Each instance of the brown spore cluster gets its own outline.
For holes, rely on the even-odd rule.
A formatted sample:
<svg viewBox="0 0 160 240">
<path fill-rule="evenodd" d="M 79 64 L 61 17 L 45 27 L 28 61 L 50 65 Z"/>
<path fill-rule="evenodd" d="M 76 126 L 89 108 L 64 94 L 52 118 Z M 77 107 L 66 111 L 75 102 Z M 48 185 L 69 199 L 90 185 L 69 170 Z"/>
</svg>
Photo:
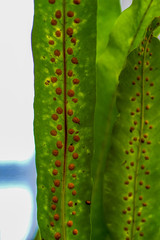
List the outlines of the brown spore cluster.
<svg viewBox="0 0 160 240">
<path fill-rule="evenodd" d="M 124 149 L 125 161 L 124 166 L 128 174 L 128 176 L 123 183 L 126 188 L 126 192 L 122 195 L 122 201 L 124 201 L 124 207 L 126 204 L 126 208 L 122 209 L 122 213 L 125 219 L 128 215 L 128 219 L 123 227 L 123 231 L 125 231 L 125 238 L 123 239 L 129 240 L 133 239 L 135 234 L 137 234 L 141 237 L 145 236 L 145 232 L 143 232 L 143 224 L 145 224 L 146 220 L 143 216 L 144 211 L 149 205 L 145 196 L 145 191 L 149 191 L 151 187 L 145 176 L 150 173 L 149 168 L 150 167 L 149 162 L 152 161 L 150 154 L 150 150 L 149 145 L 153 143 L 150 138 L 150 132 L 153 127 L 147 118 L 149 112 L 152 106 L 151 101 L 153 101 L 154 97 L 151 93 L 154 86 L 154 80 L 151 73 L 154 69 L 151 65 L 152 62 L 151 59 L 153 55 L 150 51 L 151 51 L 149 45 L 151 41 L 151 38 L 143 40 L 143 47 L 141 47 L 137 55 L 138 60 L 133 67 L 133 71 L 135 71 L 135 79 L 130 80 L 131 88 L 136 90 L 131 93 L 136 92 L 130 98 L 130 103 L 132 107 L 131 111 L 129 114 L 132 123 L 128 130 L 130 138 L 128 141 L 128 145 L 127 149 Z M 128 191 L 130 185 L 133 186 L 134 191 L 132 193 Z M 131 227 L 126 227 L 128 223 Z M 141 71 L 144 66 L 145 70 Z M 138 87 L 140 91 L 137 91 Z M 134 161 L 132 160 L 134 155 Z"/>
<path fill-rule="evenodd" d="M 67 204 L 71 211 L 71 215 L 70 219 L 66 219 L 70 216 L 65 217 L 66 227 L 70 228 L 73 236 L 78 234 L 78 230 L 75 225 L 74 220 L 77 211 L 73 211 L 72 207 L 78 205 L 74 202 L 75 197 L 78 193 L 75 182 L 74 182 L 77 176 L 76 172 L 76 166 L 80 156 L 76 150 L 76 144 L 78 144 L 80 140 L 79 131 L 73 129 L 81 122 L 74 109 L 74 112 L 72 108 L 67 106 L 71 102 L 70 106 L 74 105 L 78 102 L 77 93 L 77 87 L 80 81 L 74 70 L 79 63 L 78 56 L 76 56 L 76 46 L 78 41 L 74 35 L 77 31 L 77 26 L 81 23 L 81 19 L 77 16 L 77 12 L 70 9 L 66 10 L 62 9 L 63 10 L 58 9 L 56 4 L 58 0 L 47 0 L 51 7 L 55 6 L 53 14 L 49 23 L 54 32 L 54 38 L 48 40 L 48 45 L 52 51 L 50 57 L 50 65 L 57 66 L 50 77 L 50 86 L 54 87 L 53 96 L 54 103 L 58 103 L 52 112 L 51 117 L 54 125 L 53 126 L 49 133 L 51 138 L 55 140 L 55 146 L 53 143 L 53 148 L 50 154 L 54 158 L 53 168 L 51 174 L 53 179 L 51 189 L 53 195 L 51 199 L 52 203 L 50 208 L 53 213 L 53 217 L 50 221 L 50 225 L 55 231 L 54 237 L 56 240 L 64 238 L 63 237 L 61 232 L 56 232 L 56 224 L 61 221 L 61 217 L 58 212 L 59 204 L 61 204 L 61 200 L 58 196 L 63 184 L 68 189 L 71 199 Z M 72 178 L 69 182 L 61 180 L 62 173 L 66 171 L 68 172 Z M 77 9 L 81 2 L 80 0 L 73 0 L 73 6 Z M 73 87 L 67 90 L 67 81 L 69 77 Z M 73 67 L 71 69 L 67 69 L 67 61 L 70 61 Z M 69 121 L 73 127 L 68 129 L 67 125 Z M 62 42 L 62 48 L 58 47 L 57 42 Z M 67 141 L 69 135 L 72 139 L 72 143 Z M 70 46 L 66 47 L 66 41 L 70 42 Z M 67 2 L 61 7 L 66 8 L 68 3 Z M 73 24 L 69 26 L 67 22 L 72 21 Z M 59 66 L 62 61 L 63 63 L 63 68 Z M 60 136 L 65 133 L 64 139 Z M 59 24 L 62 27 L 58 28 Z M 61 157 L 64 156 L 64 159 Z"/>
</svg>

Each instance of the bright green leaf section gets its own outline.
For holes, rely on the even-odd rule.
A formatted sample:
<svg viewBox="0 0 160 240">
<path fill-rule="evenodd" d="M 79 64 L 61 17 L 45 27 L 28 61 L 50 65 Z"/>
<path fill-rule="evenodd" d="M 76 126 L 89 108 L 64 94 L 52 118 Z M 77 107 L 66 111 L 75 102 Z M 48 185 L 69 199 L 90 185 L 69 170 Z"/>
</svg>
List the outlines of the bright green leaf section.
<svg viewBox="0 0 160 240">
<path fill-rule="evenodd" d="M 148 29 L 146 36 L 139 47 L 130 53 L 127 59 L 126 66 L 120 75 L 117 96 L 118 117 L 114 126 L 112 136 L 111 147 L 107 161 L 107 165 L 105 170 L 104 187 L 104 209 L 109 240 L 137 240 L 141 239 L 148 240 L 152 239 L 155 240 L 160 239 L 159 225 L 160 213 L 160 208 L 159 204 L 160 198 L 160 194 L 159 190 L 160 186 L 159 180 L 160 176 L 160 159 L 159 155 L 160 141 L 159 130 L 160 132 L 160 113 L 159 109 L 160 97 L 160 86 L 159 82 L 160 72 L 160 43 L 158 39 L 152 37 L 152 32 L 156 27 L 160 25 L 160 18 L 156 18 Z"/>
<path fill-rule="evenodd" d="M 120 1 L 118 0 L 98 0 L 97 22 L 97 59 L 99 58 L 101 54 L 105 51 L 108 43 L 109 37 L 109 35 L 117 18 L 118 18 L 121 12 L 120 3 Z"/>
<path fill-rule="evenodd" d="M 78 239 L 85 240 L 90 238 L 90 211 L 91 189 L 91 168 L 90 166 L 93 153 L 93 122 L 95 102 L 95 82 L 96 74 L 95 70 L 96 54 L 96 12 L 97 14 L 96 0 L 92 0 L 92 4 L 86 0 L 80 1 L 74 0 L 51 0 L 47 1 L 41 0 L 35 0 L 35 13 L 32 39 L 33 47 L 35 82 L 35 92 L 34 111 L 35 115 L 34 124 L 34 129 L 36 149 L 37 182 L 38 188 L 37 198 L 38 210 L 38 222 L 40 229 L 42 239 L 47 240 L 57 239 L 70 240 Z"/>
<path fill-rule="evenodd" d="M 109 42 L 106 50 L 103 55 L 102 54 L 97 63 L 97 78 L 96 99 L 95 122 L 95 153 L 93 162 L 92 167 L 92 171 L 94 179 L 94 187 L 92 199 L 93 208 L 92 213 L 93 218 L 95 222 L 94 222 L 93 226 L 99 226 L 98 231 L 96 236 L 98 239 L 98 233 L 102 232 L 103 238 L 106 234 L 104 224 L 104 218 L 102 204 L 103 179 L 104 171 L 108 150 L 110 146 L 111 138 L 112 128 L 117 112 L 115 103 L 116 95 L 116 91 L 118 82 L 118 78 L 126 60 L 128 53 L 133 49 L 138 46 L 139 42 L 143 37 L 146 29 L 154 17 L 160 15 L 160 5 L 158 0 L 134 0 L 131 6 L 126 10 L 122 13 L 116 22 L 112 31 L 109 38 Z"/>
</svg>

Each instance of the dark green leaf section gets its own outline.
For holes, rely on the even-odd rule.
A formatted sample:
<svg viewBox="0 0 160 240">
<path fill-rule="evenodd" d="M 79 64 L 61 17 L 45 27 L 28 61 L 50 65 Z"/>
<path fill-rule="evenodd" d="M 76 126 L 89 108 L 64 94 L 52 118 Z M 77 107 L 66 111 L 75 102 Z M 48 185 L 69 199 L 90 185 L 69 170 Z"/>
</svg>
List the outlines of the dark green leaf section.
<svg viewBox="0 0 160 240">
<path fill-rule="evenodd" d="M 90 238 L 90 211 L 91 189 L 91 178 L 90 167 L 93 151 L 93 123 L 95 100 L 95 79 L 96 75 L 95 70 L 96 46 L 96 0 L 91 1 L 83 0 L 51 0 L 47 1 L 41 0 L 35 0 L 35 10 L 34 23 L 32 37 L 34 62 L 35 84 L 35 90 L 34 111 L 35 115 L 34 124 L 34 129 L 36 149 L 37 180 L 38 190 L 37 196 L 38 212 L 38 222 L 40 229 L 42 240 L 50 240 L 54 239 L 71 240 L 78 239 L 85 240 Z"/>
<path fill-rule="evenodd" d="M 108 232 L 108 239 L 113 240 L 138 240 L 142 239 L 147 240 L 153 239 L 154 240 L 160 239 L 159 222 L 156 220 L 160 218 L 160 209 L 159 202 L 160 198 L 159 185 L 160 171 L 159 157 L 160 138 L 159 134 L 160 130 L 160 113 L 159 109 L 160 97 L 160 86 L 159 82 L 160 70 L 160 44 L 159 40 L 153 37 L 152 32 L 156 27 L 160 25 L 160 18 L 156 18 L 148 29 L 146 36 L 139 47 L 129 54 L 125 68 L 120 74 L 117 98 L 118 117 L 114 126 L 112 136 L 111 147 L 108 158 L 104 181 L 105 186 L 104 191 L 104 208 L 106 219 L 106 224 Z"/>
<path fill-rule="evenodd" d="M 112 28 L 121 12 L 120 4 L 119 0 L 100 0 L 98 1 L 97 22 L 97 55 L 96 57 L 97 61 L 106 49 L 108 42 L 110 33 Z M 91 239 L 101 239 L 101 240 L 105 239 L 105 226 L 104 224 L 101 209 L 102 211 L 102 201 L 101 203 L 99 196 L 100 198 L 99 192 L 102 193 L 103 185 L 101 180 L 101 184 L 102 185 L 98 186 L 98 192 L 95 188 L 92 196 L 96 196 L 96 200 L 95 198 L 92 199 L 93 203 L 91 206 L 91 210 L 92 212 L 91 216 L 92 228 L 92 232 Z M 92 162 L 93 168 L 94 170 L 92 175 L 95 180 L 95 171 L 94 167 L 98 163 L 97 159 L 94 159 L 96 160 Z M 97 79 L 101 81 L 103 85 L 104 84 L 102 78 L 101 80 L 97 74 Z M 99 185 L 99 178 L 100 178 L 99 174 L 97 174 L 97 179 Z M 106 102 L 102 103 L 101 104 L 102 108 L 104 107 L 105 103 Z M 95 131 L 99 130 L 95 129 Z M 97 133 L 96 133 L 96 137 L 97 137 Z M 98 138 L 97 143 L 99 140 Z M 99 124 L 98 121 L 97 124 Z"/>
<path fill-rule="evenodd" d="M 140 41 L 143 37 L 145 33 L 146 29 L 154 17 L 160 15 L 160 7 L 159 0 L 145 0 L 134 0 L 130 8 L 129 8 L 122 13 L 116 22 L 114 26 L 110 35 L 108 44 L 107 48 L 97 61 L 97 76 L 96 99 L 95 122 L 95 140 L 94 144 L 95 152 L 94 158 L 92 166 L 92 170 L 94 179 L 94 187 L 92 199 L 92 202 L 95 207 L 93 209 L 93 217 L 101 220 L 101 225 L 103 225 L 102 191 L 103 187 L 103 178 L 105 165 L 107 156 L 111 141 L 111 136 L 113 124 L 115 120 L 117 112 L 116 105 L 115 106 L 116 93 L 119 75 L 127 58 L 128 52 L 137 47 Z"/>
</svg>

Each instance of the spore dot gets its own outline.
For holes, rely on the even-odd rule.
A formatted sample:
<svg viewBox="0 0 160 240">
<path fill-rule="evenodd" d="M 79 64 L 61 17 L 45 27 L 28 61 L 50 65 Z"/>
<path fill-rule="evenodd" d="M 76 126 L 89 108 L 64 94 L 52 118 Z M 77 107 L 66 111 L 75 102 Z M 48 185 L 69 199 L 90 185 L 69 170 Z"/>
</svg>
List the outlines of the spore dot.
<svg viewBox="0 0 160 240">
<path fill-rule="evenodd" d="M 60 160 L 56 160 L 55 162 L 55 166 L 60 167 L 61 165 L 61 161 Z"/>
<path fill-rule="evenodd" d="M 52 199 L 53 202 L 56 203 L 58 202 L 58 197 L 57 196 L 53 196 Z"/>
<path fill-rule="evenodd" d="M 54 222 L 50 222 L 50 226 L 53 227 L 54 226 Z"/>
<path fill-rule="evenodd" d="M 73 183 L 69 183 L 68 186 L 69 189 L 73 189 L 74 188 L 74 184 Z"/>
<path fill-rule="evenodd" d="M 56 93 L 57 95 L 61 95 L 62 93 L 62 89 L 60 88 L 56 88 Z"/>
<path fill-rule="evenodd" d="M 61 31 L 59 30 L 58 29 L 55 33 L 57 37 L 61 37 Z"/>
<path fill-rule="evenodd" d="M 74 12 L 72 11 L 68 11 L 67 14 L 68 17 L 73 17 L 74 16 Z"/>
<path fill-rule="evenodd" d="M 73 129 L 69 129 L 68 132 L 69 134 L 73 134 L 74 132 L 74 130 Z"/>
<path fill-rule="evenodd" d="M 61 186 L 60 185 L 60 180 L 54 180 L 54 185 L 57 187 Z"/>
<path fill-rule="evenodd" d="M 63 146 L 62 141 L 57 141 L 56 146 L 57 144 L 57 148 L 61 149 Z"/>
<path fill-rule="evenodd" d="M 67 35 L 72 36 L 73 34 L 73 29 L 69 27 L 67 30 Z"/>
<path fill-rule="evenodd" d="M 56 136 L 57 135 L 57 131 L 55 130 L 51 130 L 50 133 L 52 136 Z"/>
<path fill-rule="evenodd" d="M 77 235 L 78 234 L 78 230 L 76 229 L 73 230 L 73 235 Z M 74 0 L 75 2 L 76 0 Z M 78 1 L 78 0 L 77 1 Z M 79 0 L 80 1 L 80 0 Z"/>
<path fill-rule="evenodd" d="M 51 58 L 50 60 L 51 62 L 55 62 L 55 58 Z"/>
<path fill-rule="evenodd" d="M 51 190 L 52 193 L 55 193 L 56 190 L 55 187 L 52 187 Z"/>
<path fill-rule="evenodd" d="M 67 50 L 67 53 L 70 55 L 74 54 L 73 53 L 73 49 L 69 47 Z"/>
<path fill-rule="evenodd" d="M 78 64 L 78 59 L 75 57 L 74 56 L 71 60 L 72 63 L 74 64 Z"/>
<path fill-rule="evenodd" d="M 73 98 L 72 100 L 75 104 L 76 102 L 77 104 L 78 100 L 77 98 Z"/>
<path fill-rule="evenodd" d="M 57 214 L 54 215 L 54 220 L 58 221 L 59 219 L 59 215 Z"/>
<path fill-rule="evenodd" d="M 142 219 L 141 222 L 144 222 L 142 223 L 146 222 L 146 219 Z"/>
<path fill-rule="evenodd" d="M 70 169 L 68 170 L 74 170 L 75 169 L 75 165 L 74 164 L 70 164 L 68 168 Z"/>
<path fill-rule="evenodd" d="M 75 123 L 79 123 L 78 124 L 80 123 L 80 119 L 76 117 L 75 117 L 71 120 Z"/>
<path fill-rule="evenodd" d="M 71 97 L 73 97 L 74 96 L 74 92 L 71 88 L 68 92 L 68 96 Z"/>
<path fill-rule="evenodd" d="M 78 153 L 73 153 L 72 155 L 73 159 L 78 159 L 79 156 Z"/>
<path fill-rule="evenodd" d="M 50 5 L 51 4 L 54 4 L 55 2 L 55 0 L 49 0 Z"/>
<path fill-rule="evenodd" d="M 59 18 L 57 19 L 61 18 L 62 15 L 60 10 L 57 10 L 55 14 L 56 18 Z"/>
<path fill-rule="evenodd" d="M 145 207 L 147 206 L 147 203 L 144 203 L 142 204 L 144 208 Z"/>
<path fill-rule="evenodd" d="M 142 232 L 141 231 L 140 236 L 144 236 L 144 233 Z"/>
<path fill-rule="evenodd" d="M 58 76 L 62 75 L 62 70 L 60 69 L 56 69 L 56 73 Z"/>
<path fill-rule="evenodd" d="M 62 114 L 63 113 L 63 109 L 60 107 L 59 106 L 56 110 L 56 111 L 58 114 Z"/>
<path fill-rule="evenodd" d="M 53 150 L 52 153 L 55 157 L 56 156 L 58 155 L 58 150 Z"/>
<path fill-rule="evenodd" d="M 75 20 L 74 18 L 74 22 L 77 24 L 80 23 L 80 18 L 76 18 Z"/>
<path fill-rule="evenodd" d="M 56 209 L 56 205 L 54 204 L 52 204 L 51 209 L 54 210 Z"/>
<path fill-rule="evenodd" d="M 55 56 L 58 56 L 59 57 L 61 53 L 60 52 L 57 48 L 54 52 Z"/>
<path fill-rule="evenodd" d="M 75 44 L 74 45 L 76 44 L 76 38 L 71 38 L 71 42 Z"/>
<path fill-rule="evenodd" d="M 56 169 L 55 168 L 52 172 L 53 175 L 57 175 L 58 174 L 58 170 Z"/>
<path fill-rule="evenodd" d="M 71 201 L 69 201 L 68 204 L 69 207 L 73 207 L 73 202 Z"/>
<path fill-rule="evenodd" d="M 54 45 L 54 41 L 53 40 L 49 40 L 49 44 L 52 45 Z"/>
<path fill-rule="evenodd" d="M 74 146 L 72 145 L 71 144 L 68 148 L 69 153 L 70 152 L 73 152 L 74 150 Z"/>
<path fill-rule="evenodd" d="M 73 225 L 73 221 L 68 221 L 67 224 L 68 227 L 72 227 Z"/>
<path fill-rule="evenodd" d="M 71 77 L 73 76 L 73 71 L 71 70 L 68 71 L 68 76 Z"/>
<path fill-rule="evenodd" d="M 75 0 L 73 1 L 75 5 L 76 3 L 77 5 L 80 4 L 80 0 Z"/>
<path fill-rule="evenodd" d="M 57 234 L 56 232 L 54 236 L 56 240 L 59 240 L 61 237 L 61 235 L 58 231 Z"/>
<path fill-rule="evenodd" d="M 51 20 L 51 25 L 55 26 L 56 24 L 57 26 L 57 21 L 54 19 Z"/>
<path fill-rule="evenodd" d="M 79 79 L 73 79 L 73 84 L 79 84 L 80 80 L 79 82 Z"/>
<path fill-rule="evenodd" d="M 76 134 L 73 138 L 74 141 L 78 142 L 80 139 L 81 138 L 77 135 Z"/>
<path fill-rule="evenodd" d="M 128 212 L 125 210 L 123 210 L 122 213 L 125 214 Z"/>
<path fill-rule="evenodd" d="M 72 193 L 73 197 L 74 196 L 77 194 L 76 190 L 73 190 Z"/>
<path fill-rule="evenodd" d="M 68 110 L 68 115 L 71 116 L 73 115 L 73 110 L 71 109 Z"/>
<path fill-rule="evenodd" d="M 127 198 L 129 197 L 125 196 L 123 198 L 125 201 L 129 199 Z"/>
<path fill-rule="evenodd" d="M 55 77 L 51 77 L 51 82 L 53 83 L 57 82 L 57 78 Z"/>
</svg>

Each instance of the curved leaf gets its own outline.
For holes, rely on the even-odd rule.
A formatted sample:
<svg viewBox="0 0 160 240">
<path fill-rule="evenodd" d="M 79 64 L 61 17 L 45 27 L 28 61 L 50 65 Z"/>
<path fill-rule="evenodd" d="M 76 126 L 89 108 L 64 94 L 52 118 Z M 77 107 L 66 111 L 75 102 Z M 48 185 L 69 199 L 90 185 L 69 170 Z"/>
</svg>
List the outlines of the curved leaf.
<svg viewBox="0 0 160 240">
<path fill-rule="evenodd" d="M 126 60 L 128 53 L 137 46 L 138 46 L 139 42 L 143 37 L 146 29 L 150 23 L 153 18 L 160 15 L 160 5 L 158 0 L 134 0 L 130 8 L 129 8 L 122 13 L 118 19 L 110 35 L 109 42 L 106 50 L 103 55 L 102 54 L 97 63 L 97 83 L 96 98 L 95 121 L 95 141 L 94 145 L 95 151 L 94 158 L 92 166 L 92 172 L 94 183 L 94 187 L 93 191 L 92 202 L 94 206 L 92 213 L 93 217 L 97 220 L 97 225 L 100 218 L 101 220 L 101 224 L 104 229 L 103 220 L 102 195 L 103 183 L 104 170 L 107 156 L 111 141 L 111 135 L 113 124 L 117 115 L 117 111 L 115 103 L 118 80 L 119 75 Z M 104 233 L 105 236 L 105 230 Z"/>
<path fill-rule="evenodd" d="M 97 22 L 97 59 L 102 55 L 106 48 L 108 43 L 109 37 L 109 35 L 114 24 L 121 12 L 120 3 L 120 1 L 118 0 L 98 0 Z"/>
<path fill-rule="evenodd" d="M 107 46 L 109 38 L 109 35 L 113 26 L 114 25 L 116 20 L 120 14 L 121 10 L 120 8 L 120 4 L 119 0 L 100 0 L 98 1 L 97 22 L 97 54 L 96 58 L 98 62 L 98 59 L 102 54 L 105 50 Z M 101 211 L 98 216 L 97 218 L 97 210 L 99 213 L 99 207 L 101 208 L 102 206 L 100 201 L 100 203 L 96 202 L 91 205 L 91 213 L 92 232 L 91 239 L 95 240 L 93 239 L 99 238 L 102 240 L 105 238 L 105 229 L 103 224 L 103 220 L 101 217 Z M 102 194 L 103 185 L 99 186 L 99 190 L 100 190 Z M 94 173 L 93 172 L 93 177 L 95 177 Z M 96 195 L 96 190 L 95 193 Z"/>
<path fill-rule="evenodd" d="M 78 0 L 51 0 L 47 1 L 41 0 L 35 0 L 35 13 L 32 39 L 33 43 L 34 66 L 35 80 L 35 92 L 34 109 L 35 113 L 34 126 L 36 149 L 37 182 L 38 188 L 37 200 L 38 208 L 38 222 L 40 229 L 42 239 L 46 240 L 57 239 L 70 240 L 79 239 L 85 240 L 90 238 L 90 214 L 91 184 L 90 163 L 92 158 L 93 146 L 93 120 L 95 100 L 95 77 L 96 39 L 96 0 L 92 0 L 92 4 L 86 0 L 82 1 Z"/>
<path fill-rule="evenodd" d="M 146 36 L 139 47 L 129 54 L 125 69 L 120 73 L 117 101 L 117 106 L 119 114 L 113 129 L 111 149 L 109 153 L 105 175 L 105 184 L 104 195 L 106 224 L 108 231 L 108 239 L 113 240 L 139 240 L 141 236 L 143 240 L 147 240 L 151 239 L 156 240 L 160 238 L 159 226 L 160 210 L 158 202 L 160 199 L 160 194 L 159 189 L 160 185 L 158 181 L 160 176 L 159 169 L 160 171 L 159 157 L 160 135 L 156 133 L 160 133 L 160 112 L 158 108 L 160 101 L 160 86 L 159 82 L 160 70 L 160 43 L 158 39 L 152 37 L 152 32 L 156 27 L 160 25 L 160 17 L 154 20 L 148 29 Z"/>
<path fill-rule="evenodd" d="M 35 240 L 41 240 L 42 239 L 40 234 L 40 230 L 38 230 L 34 239 Z"/>
</svg>

